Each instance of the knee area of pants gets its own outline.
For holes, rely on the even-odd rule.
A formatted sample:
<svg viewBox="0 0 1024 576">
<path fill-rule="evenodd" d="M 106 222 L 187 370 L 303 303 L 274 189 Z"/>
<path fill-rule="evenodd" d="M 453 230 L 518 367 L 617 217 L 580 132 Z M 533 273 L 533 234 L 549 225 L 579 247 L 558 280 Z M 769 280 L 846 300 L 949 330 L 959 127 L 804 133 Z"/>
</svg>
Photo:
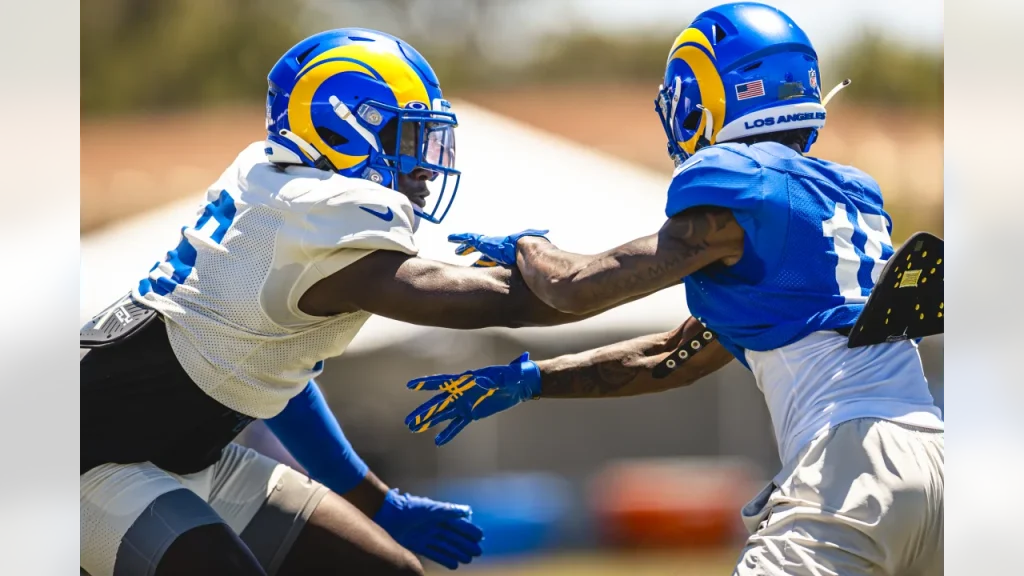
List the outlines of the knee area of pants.
<svg viewBox="0 0 1024 576">
<path fill-rule="evenodd" d="M 182 533 L 172 542 L 157 565 L 155 576 L 184 573 L 199 575 L 229 573 L 241 576 L 264 576 L 265 573 L 242 543 L 226 524 L 215 523 L 197 527 Z"/>
</svg>

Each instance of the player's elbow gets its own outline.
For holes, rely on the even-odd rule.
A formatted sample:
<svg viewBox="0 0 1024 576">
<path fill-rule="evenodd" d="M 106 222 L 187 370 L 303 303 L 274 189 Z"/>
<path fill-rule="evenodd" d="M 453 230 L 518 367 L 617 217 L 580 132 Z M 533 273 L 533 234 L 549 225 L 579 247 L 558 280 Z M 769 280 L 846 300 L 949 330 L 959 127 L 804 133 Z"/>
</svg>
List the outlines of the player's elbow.
<svg viewBox="0 0 1024 576">
<path fill-rule="evenodd" d="M 504 314 L 497 324 L 502 327 L 515 329 L 519 328 L 544 327 L 556 326 L 577 321 L 581 319 L 573 315 L 566 314 L 547 306 L 532 305 L 525 308 L 513 309 Z"/>
<path fill-rule="evenodd" d="M 569 281 L 550 283 L 538 296 L 550 307 L 562 313 L 577 316 L 585 316 L 599 309 L 600 305 L 591 301 L 583 294 Z"/>
<path fill-rule="evenodd" d="M 567 297 L 554 300 L 552 307 L 565 314 L 581 317 L 588 317 L 598 311 L 602 308 L 601 304 L 586 301 L 578 298 Z"/>
<path fill-rule="evenodd" d="M 588 316 L 568 313 L 558 309 L 545 302 L 533 293 L 527 292 L 522 300 L 511 306 L 505 307 L 500 322 L 500 326 L 511 328 L 544 327 L 561 325 L 576 322 Z"/>
</svg>

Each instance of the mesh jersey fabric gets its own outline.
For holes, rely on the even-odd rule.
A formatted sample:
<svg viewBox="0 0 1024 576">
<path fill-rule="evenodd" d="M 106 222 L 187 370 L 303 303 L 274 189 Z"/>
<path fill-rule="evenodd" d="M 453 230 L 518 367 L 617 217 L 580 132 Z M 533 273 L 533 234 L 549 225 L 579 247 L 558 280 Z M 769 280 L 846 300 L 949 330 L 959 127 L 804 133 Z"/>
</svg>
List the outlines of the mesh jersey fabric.
<svg viewBox="0 0 1024 576">
<path fill-rule="evenodd" d="M 360 311 L 329 317 L 313 317 L 302 312 L 297 305 L 303 293 L 315 283 L 378 249 L 417 254 L 413 236 L 418 220 L 406 196 L 366 180 L 349 178 L 303 166 L 281 167 L 268 162 L 261 141 L 247 147 L 208 190 L 195 223 L 182 228 L 181 240 L 133 291 L 133 298 L 159 311 L 165 318 L 172 349 L 191 379 L 212 398 L 232 409 L 255 418 L 272 418 L 323 369 L 323 360 L 342 354 L 370 314 Z"/>
</svg>

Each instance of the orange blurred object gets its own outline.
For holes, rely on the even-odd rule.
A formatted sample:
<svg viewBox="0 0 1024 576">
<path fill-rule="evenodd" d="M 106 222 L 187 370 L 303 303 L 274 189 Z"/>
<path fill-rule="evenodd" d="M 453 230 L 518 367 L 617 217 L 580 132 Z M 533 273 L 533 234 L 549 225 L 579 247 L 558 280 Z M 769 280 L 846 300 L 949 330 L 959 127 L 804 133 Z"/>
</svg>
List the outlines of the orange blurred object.
<svg viewBox="0 0 1024 576">
<path fill-rule="evenodd" d="M 589 502 L 604 544 L 613 547 L 640 549 L 712 548 L 732 544 L 744 536 L 739 510 L 759 489 L 753 467 L 740 459 L 684 459 L 632 460 L 613 463 L 594 477 L 590 487 Z"/>
</svg>

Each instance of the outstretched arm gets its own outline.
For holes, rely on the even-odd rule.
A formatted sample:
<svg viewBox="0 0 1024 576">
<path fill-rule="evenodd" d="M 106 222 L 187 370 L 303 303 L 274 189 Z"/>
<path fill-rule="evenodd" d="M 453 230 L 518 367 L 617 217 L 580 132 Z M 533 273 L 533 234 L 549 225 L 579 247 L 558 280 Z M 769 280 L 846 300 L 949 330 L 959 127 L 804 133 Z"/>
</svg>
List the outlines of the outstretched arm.
<svg viewBox="0 0 1024 576">
<path fill-rule="evenodd" d="M 490 366 L 457 374 L 442 374 L 411 380 L 407 387 L 416 390 L 440 391 L 406 417 L 406 424 L 412 432 L 422 432 L 447 421 L 452 421 L 434 438 L 437 445 L 444 445 L 471 422 L 505 410 L 523 401 L 538 398 L 590 398 L 627 396 L 658 392 L 688 385 L 724 366 L 733 358 L 698 320 L 691 318 L 672 332 L 641 337 L 585 352 L 533 363 L 525 353 L 508 365 Z"/>
<path fill-rule="evenodd" d="M 313 285 L 300 299 L 299 306 L 303 312 L 317 316 L 327 316 L 359 310 L 414 324 L 459 329 L 473 329 L 497 326 L 511 327 L 556 325 L 577 321 L 600 312 L 596 310 L 589 314 L 566 313 L 552 308 L 536 297 L 527 286 L 518 271 L 499 267 L 483 268 L 457 266 L 392 251 L 381 250 L 369 254 Z"/>
<path fill-rule="evenodd" d="M 560 250 L 544 238 L 527 236 L 517 241 L 517 264 L 527 285 L 543 302 L 554 308 L 570 314 L 584 314 L 607 309 L 677 284 L 682 278 L 715 262 L 734 264 L 742 256 L 744 232 L 728 209 L 709 207 L 694 207 L 668 219 L 658 232 L 596 255 L 580 255 Z"/>
<path fill-rule="evenodd" d="M 589 398 L 630 396 L 663 391 L 689 385 L 728 364 L 734 357 L 716 340 L 701 345 L 701 349 L 693 350 L 689 344 L 693 341 L 703 342 L 702 336 L 708 330 L 692 316 L 681 326 L 670 332 L 640 337 L 587 351 L 536 362 L 540 372 L 540 398 Z M 669 359 L 673 360 L 675 369 L 657 368 Z M 679 360 L 680 351 L 685 352 L 686 360 Z"/>
</svg>

